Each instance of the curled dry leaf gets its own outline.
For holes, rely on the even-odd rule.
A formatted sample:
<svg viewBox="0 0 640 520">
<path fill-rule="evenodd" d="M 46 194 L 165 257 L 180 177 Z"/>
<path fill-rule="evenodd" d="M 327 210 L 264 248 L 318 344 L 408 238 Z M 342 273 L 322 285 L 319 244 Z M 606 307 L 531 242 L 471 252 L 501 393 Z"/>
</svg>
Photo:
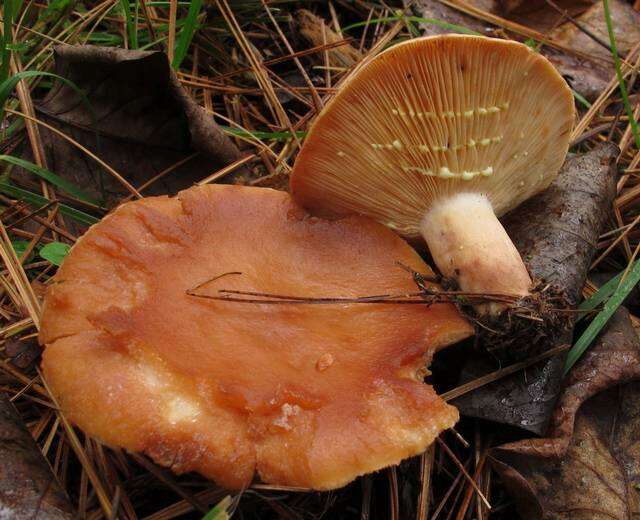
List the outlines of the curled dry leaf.
<svg viewBox="0 0 640 520">
<path fill-rule="evenodd" d="M 323 19 L 310 11 L 305 9 L 299 9 L 295 15 L 297 24 L 301 35 L 314 47 L 335 44 L 345 39 L 345 36 L 339 34 L 327 25 Z M 349 43 L 344 44 L 327 50 L 329 61 L 331 66 L 348 68 L 359 62 L 363 57 L 362 53 L 355 48 Z"/>
<path fill-rule="evenodd" d="M 74 518 L 73 510 L 65 493 L 52 472 L 50 467 L 19 415 L 4 393 L 0 393 L 0 459 L 2 463 L 0 467 L 0 518 L 36 518 L 40 520 L 69 520 Z"/>
<path fill-rule="evenodd" d="M 627 2 L 623 0 L 609 0 L 609 8 L 615 33 L 617 50 L 621 56 L 625 56 L 640 39 L 640 14 Z M 582 31 L 572 23 L 565 23 L 550 33 L 553 40 L 590 55 L 598 56 L 610 60 L 611 52 Z M 609 37 L 605 20 L 604 6 L 600 0 L 575 19 L 579 24 L 608 45 Z M 614 72 L 613 63 L 610 63 L 608 69 L 611 76 Z"/>
<path fill-rule="evenodd" d="M 542 32 L 546 32 L 557 27 L 566 21 L 566 15 L 573 17 L 579 16 L 592 6 L 598 0 L 555 0 L 554 2 L 561 12 L 553 8 L 550 3 L 545 0 L 497 0 L 498 8 L 497 13 L 509 19 Z"/>
<path fill-rule="evenodd" d="M 198 154 L 143 191 L 144 195 L 177 192 L 240 157 L 240 153 L 207 112 L 193 101 L 179 83 L 164 53 L 136 51 L 102 47 L 64 45 L 55 48 L 55 72 L 75 84 L 86 95 L 86 100 L 68 84 L 58 82 L 36 108 L 38 118 L 63 132 L 93 152 L 137 188 L 163 171 L 197 152 Z M 129 193 L 110 173 L 83 152 L 50 130 L 39 127 L 50 170 L 110 205 Z"/>
<path fill-rule="evenodd" d="M 546 281 L 564 292 L 572 306 L 578 303 L 599 234 L 608 216 L 614 198 L 617 173 L 614 161 L 618 153 L 616 145 L 606 143 L 585 154 L 571 156 L 550 188 L 522 205 L 505 218 L 505 227 L 523 258 L 533 278 Z M 557 356 L 517 373 L 480 388 L 455 400 L 455 404 L 463 414 L 512 425 L 540 434 L 545 433 L 560 387 L 564 364 L 564 356 Z M 476 353 L 468 361 L 463 372 L 463 382 L 467 382 L 499 368 L 487 360 L 486 356 Z M 550 337 L 542 342 L 538 348 L 543 351 L 571 341 L 571 333 L 566 333 L 558 337 Z"/>
<path fill-rule="evenodd" d="M 554 518 L 578 520 L 607 519 L 627 519 L 640 514 L 640 496 L 636 488 L 640 483 L 640 383 L 631 383 L 603 392 L 616 385 L 640 378 L 640 342 L 626 309 L 621 307 L 610 321 L 598 341 L 585 354 L 568 376 L 565 387 L 553 415 L 548 437 L 543 439 L 529 439 L 508 444 L 492 450 L 492 462 L 517 501 L 525 518 Z"/>
<path fill-rule="evenodd" d="M 609 59 L 591 59 L 545 46 L 541 52 L 551 61 L 570 84 L 573 89 L 588 99 L 592 100 L 598 97 L 613 75 L 613 62 Z M 485 0 L 471 0 L 469 3 L 488 12 L 547 33 L 549 22 L 553 27 L 556 22 L 556 12 L 542 0 L 544 7 L 538 2 L 523 2 L 519 1 L 502 4 Z M 420 0 L 413 2 L 404 1 L 406 6 L 411 5 L 412 12 L 417 16 L 437 19 L 485 34 L 498 31 L 499 28 L 463 13 L 436 0 Z M 422 23 L 418 25 L 425 34 L 459 33 L 459 29 L 441 27 L 431 23 Z M 582 5 L 579 1 L 568 0 L 575 8 L 569 12 L 575 14 L 589 7 L 590 3 Z M 579 45 L 574 46 L 570 41 L 562 42 L 577 51 L 582 51 Z M 519 12 L 517 5 L 526 10 L 531 6 L 531 11 Z"/>
<path fill-rule="evenodd" d="M 588 99 L 594 100 L 604 89 L 615 73 L 611 52 L 568 21 L 550 33 L 553 40 L 582 53 L 599 58 L 588 62 L 576 56 L 551 50 L 547 52 L 549 58 L 565 75 L 574 89 Z M 619 54 L 623 57 L 640 39 L 640 13 L 636 12 L 625 0 L 609 0 L 609 6 L 616 38 L 616 42 Z M 607 45 L 609 45 L 609 38 L 605 21 L 603 2 L 600 1 L 591 6 L 586 12 L 576 18 L 577 22 Z"/>
</svg>

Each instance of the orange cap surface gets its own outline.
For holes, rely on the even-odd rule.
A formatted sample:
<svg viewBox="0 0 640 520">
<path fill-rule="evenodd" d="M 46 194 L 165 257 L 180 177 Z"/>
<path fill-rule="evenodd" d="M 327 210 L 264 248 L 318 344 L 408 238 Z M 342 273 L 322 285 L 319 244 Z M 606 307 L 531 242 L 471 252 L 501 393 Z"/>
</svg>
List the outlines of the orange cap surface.
<svg viewBox="0 0 640 520">
<path fill-rule="evenodd" d="M 256 471 L 268 483 L 326 489 L 342 486 L 361 474 L 382 468 L 423 451 L 440 431 L 453 425 L 459 414 L 416 376 L 435 349 L 468 336 L 473 331 L 452 305 L 353 304 L 317 305 L 232 303 L 195 297 L 186 293 L 203 282 L 230 271 L 243 273 L 225 276 L 202 286 L 197 293 L 217 296 L 220 289 L 264 292 L 303 297 L 346 297 L 416 291 L 412 278 L 396 261 L 426 274 L 431 271 L 401 238 L 372 220 L 356 217 L 330 222 L 307 216 L 283 191 L 233 186 L 209 185 L 184 191 L 174 198 L 158 197 L 125 204 L 88 231 L 73 248 L 47 291 L 40 339 L 46 346 L 42 363 L 45 376 L 66 417 L 102 442 L 145 453 L 177 472 L 196 471 L 229 488 L 241 488 L 251 483 Z"/>
</svg>

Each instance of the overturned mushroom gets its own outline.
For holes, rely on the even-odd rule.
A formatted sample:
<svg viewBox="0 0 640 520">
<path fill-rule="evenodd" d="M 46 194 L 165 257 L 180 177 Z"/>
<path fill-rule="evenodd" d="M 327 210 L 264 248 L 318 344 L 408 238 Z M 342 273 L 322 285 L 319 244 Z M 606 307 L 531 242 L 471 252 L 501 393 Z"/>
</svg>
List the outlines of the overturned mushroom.
<svg viewBox="0 0 640 520">
<path fill-rule="evenodd" d="M 416 292 L 411 275 L 399 263 L 424 274 L 431 271 L 403 240 L 375 221 L 356 216 L 331 223 L 309 216 L 283 192 L 234 186 L 206 186 L 183 191 L 176 198 L 158 197 L 125 204 L 94 227 L 76 244 L 47 291 L 40 339 L 46 346 L 43 362 L 45 376 L 66 415 L 89 434 L 108 444 L 142 452 L 178 472 L 196 471 L 231 489 L 249 485 L 256 471 L 265 482 L 325 489 L 342 486 L 361 474 L 381 468 L 423 451 L 440 431 L 453 425 L 459 415 L 420 378 L 433 350 L 468 336 L 472 330 L 451 304 L 366 304 L 303 305 L 290 299 Z M 231 291 L 288 295 L 286 304 L 240 303 L 211 299 L 235 294 Z"/>
<path fill-rule="evenodd" d="M 460 287 L 468 292 L 528 295 L 532 283 L 522 260 L 497 218 L 552 183 L 566 155 L 574 116 L 573 96 L 562 78 L 545 58 L 520 43 L 474 36 L 448 35 L 411 40 L 392 47 L 355 72 L 316 120 L 296 161 L 291 181 L 292 194 L 304 207 L 326 216 L 359 213 L 375 218 L 408 238 L 423 236 L 442 275 L 456 279 Z M 494 314 L 501 306 L 491 304 Z"/>
</svg>

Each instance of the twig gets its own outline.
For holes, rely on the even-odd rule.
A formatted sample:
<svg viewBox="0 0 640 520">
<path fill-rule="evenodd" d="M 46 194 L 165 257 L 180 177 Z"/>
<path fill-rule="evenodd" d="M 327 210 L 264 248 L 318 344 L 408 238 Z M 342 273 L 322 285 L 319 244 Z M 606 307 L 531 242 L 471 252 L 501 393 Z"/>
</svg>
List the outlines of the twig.
<svg viewBox="0 0 640 520">
<path fill-rule="evenodd" d="M 545 359 L 555 356 L 571 348 L 571 344 L 564 344 L 532 357 L 526 360 L 509 366 L 491 373 L 462 385 L 441 395 L 445 401 L 450 401 L 454 399 L 497 380 L 514 373 Z"/>
<path fill-rule="evenodd" d="M 571 23 L 579 30 L 585 34 L 597 43 L 607 50 L 608 53 L 611 53 L 611 47 L 603 40 L 576 20 L 565 11 L 560 8 L 553 0 L 545 0 L 548 5 L 549 5 Z"/>
<path fill-rule="evenodd" d="M 468 481 L 481 498 L 484 503 L 489 510 L 491 510 L 491 506 L 487 499 L 477 485 L 475 481 L 471 477 L 467 471 L 464 466 L 446 444 L 438 436 L 436 439 L 438 443 L 455 463 Z"/>
</svg>

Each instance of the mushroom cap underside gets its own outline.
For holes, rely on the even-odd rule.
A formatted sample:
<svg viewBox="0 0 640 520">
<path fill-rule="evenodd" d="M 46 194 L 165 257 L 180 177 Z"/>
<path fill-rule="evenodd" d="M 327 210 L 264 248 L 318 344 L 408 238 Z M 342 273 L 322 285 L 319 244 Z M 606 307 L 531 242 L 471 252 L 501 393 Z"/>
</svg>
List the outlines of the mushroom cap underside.
<svg viewBox="0 0 640 520">
<path fill-rule="evenodd" d="M 368 215 L 409 237 L 419 236 L 419 222 L 434 201 L 461 192 L 481 193 L 487 195 L 497 215 L 501 215 L 548 186 L 556 176 L 568 149 L 575 109 L 572 94 L 565 81 L 546 58 L 517 42 L 468 35 L 445 35 L 409 40 L 384 51 L 353 73 L 313 123 L 295 164 L 291 179 L 292 194 L 303 206 L 317 214 L 331 216 L 358 213 Z"/>
<path fill-rule="evenodd" d="M 346 297 L 416 291 L 412 277 L 397 262 L 423 273 L 430 270 L 404 241 L 373 220 L 357 217 L 331 222 L 308 216 L 286 193 L 264 189 L 229 186 L 204 186 L 184 191 L 174 198 L 158 197 L 125 204 L 88 231 L 73 248 L 46 293 L 40 340 L 45 344 L 43 372 L 66 417 L 102 442 L 146 454 L 177 472 L 196 471 L 231 489 L 246 487 L 257 472 L 265 482 L 322 489 L 336 488 L 359 476 L 423 451 L 439 432 L 456 422 L 458 413 L 415 376 L 435 348 L 469 336 L 472 330 L 451 304 L 419 305 L 388 304 L 280 305 L 224 302 L 191 296 L 187 292 L 210 279 L 195 292 L 213 297 L 223 289 L 308 297 Z"/>
</svg>

